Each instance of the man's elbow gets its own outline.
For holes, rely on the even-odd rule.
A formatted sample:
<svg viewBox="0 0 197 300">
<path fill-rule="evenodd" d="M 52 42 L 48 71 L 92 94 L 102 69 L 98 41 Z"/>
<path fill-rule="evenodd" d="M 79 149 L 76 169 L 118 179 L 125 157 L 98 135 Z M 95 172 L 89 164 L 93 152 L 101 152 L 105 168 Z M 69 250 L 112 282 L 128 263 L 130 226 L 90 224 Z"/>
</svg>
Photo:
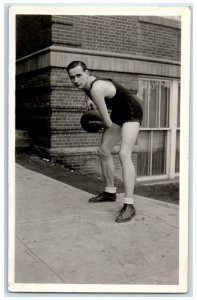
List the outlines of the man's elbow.
<svg viewBox="0 0 197 300">
<path fill-rule="evenodd" d="M 107 128 L 111 128 L 113 123 L 112 122 L 112 121 L 108 122 L 105 122 L 104 127 Z"/>
</svg>

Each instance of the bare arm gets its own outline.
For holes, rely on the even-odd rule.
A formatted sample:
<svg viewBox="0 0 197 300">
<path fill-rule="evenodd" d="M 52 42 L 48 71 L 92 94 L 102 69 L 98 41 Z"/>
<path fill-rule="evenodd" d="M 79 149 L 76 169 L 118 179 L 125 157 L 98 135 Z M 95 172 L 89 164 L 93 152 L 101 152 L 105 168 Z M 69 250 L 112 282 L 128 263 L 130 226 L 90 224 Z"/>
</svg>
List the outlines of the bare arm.
<svg viewBox="0 0 197 300">
<path fill-rule="evenodd" d="M 91 93 L 91 94 L 93 101 L 97 107 L 98 110 L 101 116 L 103 123 L 104 127 L 108 128 L 112 126 L 112 122 L 109 115 L 105 102 L 105 87 L 104 89 L 102 83 L 98 83 L 92 88 Z"/>
<path fill-rule="evenodd" d="M 89 110 L 96 109 L 96 107 L 93 101 L 87 97 L 85 100 L 86 102 L 86 109 Z"/>
</svg>

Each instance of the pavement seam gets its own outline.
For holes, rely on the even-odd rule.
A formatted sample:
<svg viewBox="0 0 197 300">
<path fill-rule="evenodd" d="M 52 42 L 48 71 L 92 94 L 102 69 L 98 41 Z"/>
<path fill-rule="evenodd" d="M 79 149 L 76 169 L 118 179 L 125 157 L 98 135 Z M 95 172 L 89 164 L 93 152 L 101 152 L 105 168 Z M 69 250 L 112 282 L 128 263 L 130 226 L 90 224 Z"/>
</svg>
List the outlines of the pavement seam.
<svg viewBox="0 0 197 300">
<path fill-rule="evenodd" d="M 155 217 L 155 218 L 145 214 L 141 213 L 140 214 L 140 215 L 145 216 L 148 218 L 149 218 L 158 222 L 158 223 L 162 223 L 174 228 L 178 230 L 179 228 L 180 227 L 172 224 L 170 224 L 166 222 L 162 219 L 158 217 Z M 136 216 L 137 218 L 137 213 Z"/>
<path fill-rule="evenodd" d="M 58 277 L 56 278 L 58 278 L 64 283 L 65 283 L 64 279 L 56 273 L 56 271 L 54 270 L 43 260 L 35 253 L 19 238 L 16 237 L 16 241 L 17 239 L 29 252 L 43 264 L 53 273 Z"/>
<path fill-rule="evenodd" d="M 71 219 L 79 217 L 77 216 L 79 215 L 74 215 L 72 216 L 66 216 L 61 218 L 57 218 L 53 219 L 55 218 L 45 219 L 35 219 L 31 220 L 17 221 L 16 224 L 17 225 L 28 223 L 35 223 L 53 221 L 59 221 L 67 219 Z"/>
</svg>

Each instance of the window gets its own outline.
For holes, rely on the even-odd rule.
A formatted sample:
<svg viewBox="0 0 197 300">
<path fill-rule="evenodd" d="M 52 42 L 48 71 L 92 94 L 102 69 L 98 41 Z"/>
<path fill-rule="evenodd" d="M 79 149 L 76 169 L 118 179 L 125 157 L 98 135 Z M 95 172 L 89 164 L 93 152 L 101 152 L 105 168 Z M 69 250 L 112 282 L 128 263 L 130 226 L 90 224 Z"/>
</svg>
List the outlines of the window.
<svg viewBox="0 0 197 300">
<path fill-rule="evenodd" d="M 172 92 L 178 85 L 173 83 L 173 81 L 169 80 L 147 79 L 139 79 L 139 90 L 138 95 L 141 100 L 144 115 L 138 139 L 138 148 L 137 177 L 152 176 L 157 176 L 159 175 L 164 177 L 170 176 L 170 169 L 171 155 L 174 159 L 176 166 L 174 164 L 174 172 L 179 172 L 179 132 L 178 125 L 180 121 L 179 117 L 180 97 L 178 95 L 179 101 L 177 107 L 177 130 L 176 134 L 174 129 L 173 133 L 171 124 L 174 117 L 171 108 L 176 107 L 177 99 L 177 94 L 180 95 L 180 85 L 177 93 Z M 174 148 L 170 146 L 174 144 Z M 171 153 L 176 151 L 176 153 Z"/>
<path fill-rule="evenodd" d="M 141 98 L 144 115 L 143 119 L 142 126 L 148 128 L 158 128 L 169 127 L 169 112 L 170 90 L 170 82 L 163 81 L 145 80 L 140 80 L 139 87 L 139 97 Z"/>
</svg>

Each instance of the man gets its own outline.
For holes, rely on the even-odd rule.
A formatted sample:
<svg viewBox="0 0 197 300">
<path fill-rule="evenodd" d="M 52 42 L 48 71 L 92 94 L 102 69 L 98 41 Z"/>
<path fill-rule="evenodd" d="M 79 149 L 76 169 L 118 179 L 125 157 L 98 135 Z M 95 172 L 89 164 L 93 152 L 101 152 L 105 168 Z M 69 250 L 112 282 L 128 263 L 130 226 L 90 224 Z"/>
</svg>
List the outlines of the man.
<svg viewBox="0 0 197 300">
<path fill-rule="evenodd" d="M 118 213 L 118 217 L 114 220 L 119 223 L 126 222 L 132 219 L 136 212 L 134 206 L 134 198 L 133 193 L 136 179 L 134 166 L 131 157 L 134 145 L 136 141 L 143 115 L 141 106 L 136 98 L 130 95 L 130 93 L 123 87 L 111 79 L 102 79 L 91 76 L 84 63 L 80 61 L 73 61 L 68 65 L 67 70 L 69 76 L 74 86 L 85 91 L 89 98 L 88 103 L 88 107 L 96 105 L 101 117 L 104 129 L 101 142 L 99 149 L 99 153 L 102 171 L 106 186 L 104 192 L 88 200 L 91 203 L 112 202 L 116 201 L 116 188 L 114 185 L 114 167 L 112 155 L 112 151 L 115 145 L 120 141 L 120 150 L 119 154 L 122 167 L 122 171 L 125 195 L 123 207 Z M 110 116 L 107 109 L 111 109 L 111 116 Z"/>
</svg>

